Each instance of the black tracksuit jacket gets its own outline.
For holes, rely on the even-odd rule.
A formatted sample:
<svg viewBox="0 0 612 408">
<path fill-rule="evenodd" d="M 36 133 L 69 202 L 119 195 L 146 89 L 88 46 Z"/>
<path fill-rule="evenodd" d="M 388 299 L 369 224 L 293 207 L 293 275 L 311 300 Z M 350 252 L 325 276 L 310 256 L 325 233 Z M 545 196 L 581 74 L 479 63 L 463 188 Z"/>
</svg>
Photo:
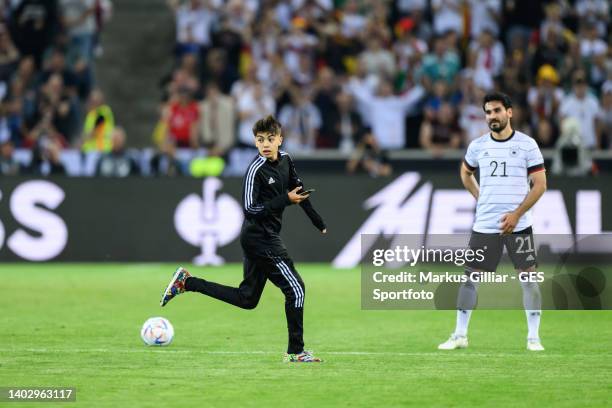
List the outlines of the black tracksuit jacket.
<svg viewBox="0 0 612 408">
<path fill-rule="evenodd" d="M 245 219 L 242 227 L 241 238 L 241 243 L 246 256 L 275 256 L 288 257 L 287 251 L 279 235 L 282 227 L 282 217 L 285 207 L 292 204 L 288 197 L 287 193 L 298 186 L 304 186 L 296 171 L 292 160 L 287 153 L 279 151 L 278 160 L 273 162 L 258 154 L 249 165 L 243 181 L 242 202 Z M 305 199 L 299 204 L 317 229 L 322 230 L 326 228 L 325 224 L 320 216 L 313 207 L 309 199 Z"/>
</svg>

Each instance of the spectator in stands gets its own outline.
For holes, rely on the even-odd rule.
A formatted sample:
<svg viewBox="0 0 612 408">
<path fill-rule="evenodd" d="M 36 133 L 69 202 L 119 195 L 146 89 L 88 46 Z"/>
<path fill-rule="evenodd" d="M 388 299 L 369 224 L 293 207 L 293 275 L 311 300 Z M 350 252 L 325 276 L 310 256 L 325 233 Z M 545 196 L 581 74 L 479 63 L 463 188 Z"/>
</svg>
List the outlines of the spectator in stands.
<svg viewBox="0 0 612 408">
<path fill-rule="evenodd" d="M 323 148 L 338 147 L 337 140 L 333 141 L 333 118 L 336 112 L 336 96 L 339 91 L 339 87 L 336 81 L 337 79 L 332 69 L 328 67 L 324 67 L 319 70 L 316 83 L 313 90 L 314 92 L 313 102 L 321 116 L 321 125 L 316 142 L 316 148 Z"/>
<path fill-rule="evenodd" d="M 556 35 L 560 37 L 563 37 L 567 35 L 571 35 L 571 33 L 565 26 L 562 20 L 564 14 L 566 10 L 564 4 L 555 1 L 551 1 L 544 4 L 544 10 L 545 18 L 541 23 L 539 33 L 540 41 L 546 42 L 549 35 Z"/>
<path fill-rule="evenodd" d="M 21 167 L 19 163 L 15 160 L 14 155 L 14 143 L 10 140 L 5 140 L 0 143 L 0 175 L 7 176 L 13 176 L 17 175 L 21 173 Z"/>
<path fill-rule="evenodd" d="M 362 15 L 359 10 L 359 3 L 355 0 L 346 0 L 340 14 L 340 30 L 342 36 L 348 39 L 355 39 L 359 37 L 365 28 L 367 23 L 367 18 Z"/>
<path fill-rule="evenodd" d="M 523 44 L 523 48 L 526 48 L 526 45 L 533 31 L 537 30 L 543 18 L 543 11 L 542 2 L 530 0 L 507 0 L 503 2 L 504 4 L 504 12 L 503 21 L 507 26 L 506 36 L 505 40 L 507 45 L 511 47 L 515 44 Z"/>
<path fill-rule="evenodd" d="M 449 46 L 449 37 L 445 35 L 438 35 L 434 40 L 434 48 L 433 52 L 426 55 L 423 60 L 422 72 L 423 76 L 423 84 L 427 90 L 431 89 L 433 82 L 440 80 L 444 80 L 451 86 L 453 85 L 456 77 L 460 69 L 460 61 L 459 57 Z"/>
<path fill-rule="evenodd" d="M 343 153 L 348 153 L 353 151 L 357 143 L 361 141 L 364 135 L 365 131 L 361 117 L 354 108 L 352 98 L 350 94 L 346 92 L 342 92 L 337 95 L 336 100 L 337 108 L 332 113 L 331 120 L 332 135 L 331 139 L 326 142 L 326 147 L 331 147 L 340 149 Z"/>
<path fill-rule="evenodd" d="M 478 39 L 484 31 L 488 31 L 492 37 L 497 37 L 499 33 L 499 28 L 502 18 L 502 0 L 467 0 L 466 4 L 463 6 L 468 8 L 470 16 L 470 20 L 469 24 L 470 28 L 470 34 L 472 39 Z"/>
<path fill-rule="evenodd" d="M 462 98 L 459 110 L 459 124 L 465 137 L 466 144 L 488 132 L 489 129 L 484 119 L 484 113 L 482 107 L 482 101 L 486 93 L 482 88 L 478 86 L 474 80 L 473 70 L 467 69 L 461 74 L 460 86 Z"/>
<path fill-rule="evenodd" d="M 424 89 L 419 85 L 415 86 L 399 96 L 394 95 L 391 82 L 387 79 L 382 79 L 379 84 L 375 95 L 366 80 L 354 78 L 349 83 L 348 88 L 357 101 L 364 106 L 367 113 L 367 122 L 371 124 L 373 134 L 379 147 L 383 149 L 402 149 L 406 144 L 405 117 L 421 100 L 425 95 Z"/>
<path fill-rule="evenodd" d="M 403 71 L 414 70 L 421 66 L 423 56 L 428 52 L 428 46 L 426 42 L 416 36 L 414 32 L 415 22 L 412 18 L 407 18 L 407 17 L 397 22 L 395 30 L 399 40 L 395 42 L 393 49 L 398 63 L 398 68 Z"/>
<path fill-rule="evenodd" d="M 561 68 L 564 58 L 569 48 L 571 43 L 552 27 L 550 26 L 548 35 L 541 39 L 540 44 L 532 58 L 531 67 L 531 74 L 537 74 L 538 69 L 545 65 L 549 65 L 556 70 Z"/>
<path fill-rule="evenodd" d="M 588 92 L 588 87 L 585 71 L 576 71 L 573 77 L 573 93 L 564 97 L 559 109 L 559 113 L 561 120 L 571 117 L 577 119 L 580 125 L 583 146 L 589 149 L 594 149 L 601 146 L 600 134 L 598 128 L 598 120 L 601 115 L 600 105 L 596 97 L 592 95 Z"/>
<path fill-rule="evenodd" d="M 93 151 L 108 152 L 112 149 L 112 136 L 114 128 L 114 115 L 110 106 L 105 103 L 104 95 L 100 89 L 96 89 L 91 92 L 88 103 L 88 111 L 85 120 L 83 131 L 83 136 L 82 151 L 87 152 Z"/>
<path fill-rule="evenodd" d="M 600 133 L 600 137 L 602 141 L 608 149 L 612 149 L 612 81 L 607 81 L 602 87 L 602 109 L 600 117 L 601 122 Z"/>
<path fill-rule="evenodd" d="M 607 48 L 604 52 L 603 49 L 601 52 L 595 53 L 585 67 L 588 71 L 589 85 L 595 89 L 600 89 L 603 84 L 607 79 L 608 75 L 608 71 L 612 73 L 612 58 L 607 57 L 608 52 Z"/>
<path fill-rule="evenodd" d="M 69 47 L 68 51 L 72 60 L 74 61 L 83 58 L 87 65 L 92 64 L 95 38 L 97 29 L 96 14 L 96 0 L 60 0 L 60 12 L 62 25 L 68 35 Z"/>
<path fill-rule="evenodd" d="M 274 98 L 270 94 L 259 81 L 254 83 L 251 91 L 241 93 L 238 97 L 236 104 L 236 108 L 239 122 L 238 129 L 238 142 L 244 147 L 253 148 L 253 138 L 252 127 L 255 122 L 260 118 L 270 114 L 274 114 L 276 110 L 276 104 Z"/>
<path fill-rule="evenodd" d="M 220 20 L 219 27 L 213 32 L 212 43 L 214 48 L 223 49 L 226 53 L 228 66 L 236 67 L 240 65 L 240 58 L 245 42 L 243 38 L 243 33 L 235 28 L 231 23 L 228 18 L 222 16 Z"/>
<path fill-rule="evenodd" d="M 318 134 L 321 127 L 321 115 L 318 109 L 312 102 L 311 97 L 305 88 L 294 87 L 291 91 L 291 103 L 284 105 L 279 112 L 278 118 L 283 128 L 283 145 L 286 150 L 293 152 L 314 149 Z"/>
<path fill-rule="evenodd" d="M 533 135 L 534 133 L 529 122 L 529 117 L 528 112 L 524 105 L 520 104 L 513 104 L 512 128 L 517 131 L 519 131 L 528 135 Z"/>
<path fill-rule="evenodd" d="M 126 177 L 132 175 L 136 175 L 138 172 L 138 168 L 135 161 L 128 153 L 125 148 L 126 138 L 126 134 L 122 127 L 115 127 L 112 136 L 112 147 L 111 151 L 101 156 L 98 162 L 96 173 L 97 176 L 108 177 Z"/>
<path fill-rule="evenodd" d="M 199 107 L 200 111 L 200 141 L 203 146 L 222 155 L 235 145 L 236 139 L 235 134 L 236 130 L 235 123 L 235 108 L 233 99 L 229 96 L 222 94 L 217 84 L 213 82 L 209 82 L 206 87 L 206 98 L 201 102 Z"/>
<path fill-rule="evenodd" d="M 16 70 L 19 63 L 19 52 L 13 43 L 9 32 L 6 26 L 2 23 L 0 23 L 0 99 L 3 99 L 7 92 L 7 84 L 13 73 Z"/>
<path fill-rule="evenodd" d="M 19 146 L 22 144 L 22 120 L 21 118 L 22 100 L 18 98 L 13 98 L 13 99 L 1 102 L 0 103 L 0 142 L 3 142 L 10 139 L 14 145 Z"/>
<path fill-rule="evenodd" d="M 20 60 L 18 69 L 13 75 L 11 79 L 11 93 L 10 98 L 16 101 L 19 100 L 22 104 L 20 121 L 24 117 L 28 117 L 32 115 L 35 110 L 36 94 L 36 87 L 37 83 L 36 76 L 34 58 L 28 55 Z"/>
<path fill-rule="evenodd" d="M 463 34 L 463 0 L 431 0 L 431 5 L 433 13 L 434 33 L 439 36 L 448 32 L 453 31 L 460 35 Z"/>
<path fill-rule="evenodd" d="M 16 45 L 22 55 L 29 55 L 33 56 L 37 67 L 40 68 L 42 64 L 43 55 L 47 47 L 53 42 L 58 26 L 58 19 L 57 0 L 21 0 L 11 14 L 11 24 L 10 29 Z"/>
<path fill-rule="evenodd" d="M 180 66 L 173 70 L 169 80 L 166 78 L 162 79 L 161 83 L 162 89 L 162 101 L 172 101 L 177 98 L 179 89 L 188 89 L 193 95 L 197 95 L 200 90 L 200 82 L 197 76 L 187 68 L 183 68 L 183 66 Z M 183 55 L 183 61 L 191 60 L 190 54 Z"/>
<path fill-rule="evenodd" d="M 577 14 L 582 22 L 590 20 L 595 22 L 599 37 L 604 37 L 607 32 L 608 25 L 610 21 L 610 2 L 607 0 L 577 0 L 574 5 Z"/>
<path fill-rule="evenodd" d="M 303 17 L 295 17 L 292 21 L 292 28 L 289 34 L 281 39 L 281 46 L 283 50 L 284 60 L 285 65 L 295 80 L 303 83 L 307 81 L 301 80 L 303 75 L 308 73 L 308 69 L 313 67 L 314 49 L 318 43 L 317 37 L 311 34 L 306 31 L 308 22 Z"/>
<path fill-rule="evenodd" d="M 438 80 L 433 85 L 432 93 L 430 95 L 427 99 L 424 105 L 424 115 L 426 119 L 431 121 L 435 119 L 441 107 L 445 103 L 450 103 L 454 106 L 458 104 L 461 98 L 460 92 L 453 92 L 452 94 L 446 81 Z"/>
<path fill-rule="evenodd" d="M 258 68 L 259 67 L 252 63 L 244 70 L 242 78 L 237 80 L 233 83 L 229 94 L 233 97 L 236 102 L 245 94 L 253 91 L 256 84 L 260 82 L 258 78 Z"/>
<path fill-rule="evenodd" d="M 360 54 L 359 58 L 367 73 L 377 75 L 379 76 L 392 77 L 396 71 L 395 60 L 394 56 L 392 52 L 382 47 L 381 39 L 376 37 L 366 39 L 366 50 Z"/>
<path fill-rule="evenodd" d="M 176 53 L 178 57 L 187 52 L 196 52 L 204 57 L 211 44 L 211 29 L 218 20 L 218 11 L 209 6 L 209 2 L 200 0 L 190 0 L 183 2 L 179 0 L 168 0 L 168 4 L 175 13 L 176 25 Z"/>
<path fill-rule="evenodd" d="M 60 159 L 60 153 L 62 146 L 55 140 L 43 138 L 36 144 L 32 152 L 32 159 L 29 165 L 24 169 L 24 173 L 32 175 L 53 176 L 62 175 L 66 175 L 66 171 L 64 166 Z"/>
<path fill-rule="evenodd" d="M 151 160 L 150 165 L 152 175 L 160 177 L 173 177 L 186 175 L 185 165 L 176 158 L 176 146 L 173 140 L 168 139 L 161 143 L 160 149 Z"/>
<path fill-rule="evenodd" d="M 66 147 L 72 139 L 74 135 L 75 127 L 77 118 L 72 99 L 65 91 L 62 78 L 59 74 L 52 74 L 37 95 L 36 110 L 32 117 L 26 119 L 26 128 L 31 130 L 27 133 L 24 143 L 24 147 L 32 147 L 44 137 L 57 141 L 62 147 Z"/>
<path fill-rule="evenodd" d="M 206 78 L 207 82 L 214 81 L 218 83 L 221 91 L 225 94 L 229 94 L 233 84 L 239 78 L 237 67 L 229 64 L 228 61 L 226 51 L 222 49 L 210 49 L 206 58 L 206 64 L 203 77 Z"/>
<path fill-rule="evenodd" d="M 589 63 L 594 56 L 607 53 L 608 49 L 607 43 L 599 37 L 597 22 L 593 20 L 586 20 L 582 25 L 582 31 L 579 38 L 581 57 Z"/>
<path fill-rule="evenodd" d="M 223 16 L 227 23 L 227 25 L 237 32 L 241 32 L 246 39 L 251 37 L 250 29 L 257 10 L 257 2 L 240 0 L 230 0 L 225 3 L 224 9 L 222 10 Z"/>
<path fill-rule="evenodd" d="M 526 68 L 526 59 L 524 53 L 516 49 L 506 61 L 502 70 L 502 74 L 498 81 L 499 86 L 502 92 L 510 96 L 510 98 L 518 104 L 526 105 L 527 93 L 529 88 L 528 79 L 528 71 Z"/>
<path fill-rule="evenodd" d="M 54 48 L 45 62 L 45 66 L 42 72 L 40 73 L 38 78 L 39 84 L 43 84 L 47 82 L 51 76 L 55 74 L 61 76 L 65 92 L 71 96 L 76 96 L 78 92 L 77 87 L 77 79 L 73 71 L 67 66 L 65 53 L 60 48 Z"/>
<path fill-rule="evenodd" d="M 468 59 L 469 59 L 468 66 L 478 71 L 483 71 L 492 77 L 496 77 L 500 75 L 503 69 L 505 56 L 504 52 L 504 48 L 501 42 L 496 40 L 496 38 L 487 26 L 480 34 L 477 40 L 472 41 L 470 45 Z"/>
<path fill-rule="evenodd" d="M 446 149 L 451 148 L 455 149 L 461 147 L 463 139 L 461 129 L 457 123 L 456 114 L 453 107 L 450 103 L 445 102 L 440 106 L 439 113 L 431 120 L 426 120 L 422 123 L 419 136 L 421 147 L 428 150 L 434 157 L 438 157 L 442 155 Z"/>
<path fill-rule="evenodd" d="M 178 94 L 175 101 L 171 101 L 164 111 L 163 115 L 167 124 L 167 137 L 175 142 L 178 147 L 184 148 L 197 146 L 198 123 L 200 115 L 198 105 L 193 99 L 191 90 L 187 88 L 182 87 L 178 89 Z"/>
<path fill-rule="evenodd" d="M 201 69 L 199 61 L 199 56 L 194 52 L 189 53 L 184 53 L 179 60 L 178 66 L 173 67 L 171 71 L 161 79 L 159 85 L 162 92 L 162 100 L 166 101 L 176 96 L 178 88 L 183 87 L 189 88 L 195 94 L 199 93 L 200 85 Z"/>
<path fill-rule="evenodd" d="M 539 142 L 541 146 L 550 146 L 554 144 L 557 131 L 554 120 L 557 116 L 559 106 L 564 96 L 561 88 L 557 87 L 559 80 L 558 72 L 550 65 L 544 65 L 538 70 L 537 79 L 537 86 L 532 86 L 528 92 L 528 102 L 531 112 L 531 124 L 535 132 L 534 138 Z"/>
<path fill-rule="evenodd" d="M 372 177 L 385 177 L 391 175 L 392 168 L 389 162 L 388 156 L 386 151 L 380 148 L 375 137 L 370 131 L 366 131 L 363 137 L 357 146 L 347 164 L 347 173 L 354 174 L 360 171 L 366 172 Z"/>
</svg>

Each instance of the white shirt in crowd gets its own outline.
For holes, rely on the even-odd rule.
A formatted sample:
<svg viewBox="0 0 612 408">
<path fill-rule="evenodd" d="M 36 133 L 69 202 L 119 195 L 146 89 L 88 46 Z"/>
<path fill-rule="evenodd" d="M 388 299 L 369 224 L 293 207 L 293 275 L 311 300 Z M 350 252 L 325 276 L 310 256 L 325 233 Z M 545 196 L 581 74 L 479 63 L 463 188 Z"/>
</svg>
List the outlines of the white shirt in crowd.
<svg viewBox="0 0 612 408">
<path fill-rule="evenodd" d="M 433 15 L 434 30 L 436 34 L 442 34 L 448 31 L 454 31 L 460 35 L 463 31 L 463 17 L 461 11 L 461 4 L 463 0 L 432 0 L 431 5 L 434 12 Z"/>
<path fill-rule="evenodd" d="M 322 124 L 322 119 L 318 108 L 313 104 L 309 102 L 299 106 L 288 104 L 284 105 L 279 112 L 279 120 L 283 127 L 283 143 L 285 147 L 289 152 L 303 150 L 315 149 L 315 137 Z"/>
<path fill-rule="evenodd" d="M 346 14 L 342 17 L 341 24 L 341 32 L 343 36 L 349 38 L 353 38 L 357 36 L 365 29 L 367 22 L 367 18 L 359 14 Z"/>
<path fill-rule="evenodd" d="M 469 0 L 470 14 L 470 25 L 472 38 L 476 38 L 486 29 L 492 32 L 495 37 L 499 34 L 499 21 L 494 18 L 494 16 L 501 17 L 502 5 L 501 0 Z"/>
<path fill-rule="evenodd" d="M 580 53 L 583 58 L 590 58 L 599 55 L 606 54 L 608 49 L 606 42 L 598 38 L 593 40 L 585 38 L 580 40 Z"/>
<path fill-rule="evenodd" d="M 427 6 L 427 0 L 397 0 L 397 9 L 403 13 L 411 13 L 417 11 L 424 12 Z"/>
<path fill-rule="evenodd" d="M 503 68 L 505 56 L 504 53 L 504 48 L 501 42 L 497 41 L 494 43 L 492 47 L 486 48 L 481 47 L 478 41 L 472 41 L 470 45 L 470 50 L 476 54 L 475 70 L 483 70 L 493 76 L 500 75 Z"/>
<path fill-rule="evenodd" d="M 481 105 L 473 104 L 469 104 L 467 105 L 463 105 L 460 109 L 459 125 L 464 132 L 468 141 L 475 140 L 488 130 L 488 127 L 484 118 L 484 113 Z"/>
<path fill-rule="evenodd" d="M 253 90 L 239 94 L 237 101 L 237 111 L 240 118 L 239 124 L 238 135 L 239 141 L 248 145 L 253 145 L 253 135 L 252 128 L 256 121 L 268 115 L 276 113 L 275 112 L 276 105 L 273 97 L 267 93 L 264 92 L 260 98 L 255 98 L 255 93 Z M 249 113 L 247 117 L 242 117 L 242 113 Z"/>
<path fill-rule="evenodd" d="M 536 141 L 527 135 L 518 131 L 514 131 L 511 137 L 503 141 L 495 140 L 489 132 L 470 142 L 465 157 L 465 162 L 472 169 L 479 168 L 480 188 L 473 231 L 483 233 L 500 233 L 501 220 L 504 214 L 514 211 L 524 200 L 530 189 L 528 176 L 535 172 L 544 170 L 544 161 Z M 532 215 L 530 209 L 520 219 L 514 231 L 522 231 L 532 225 Z"/>
<path fill-rule="evenodd" d="M 89 9 L 96 6 L 96 0 L 61 0 L 61 5 L 62 15 L 70 21 L 77 21 Z M 71 36 L 86 35 L 93 35 L 97 30 L 96 16 L 95 13 L 90 13 L 85 19 L 81 20 L 78 24 L 71 26 L 68 30 Z"/>
<path fill-rule="evenodd" d="M 582 138 L 585 147 L 590 148 L 596 147 L 596 132 L 595 119 L 601 116 L 601 111 L 599 103 L 596 97 L 590 94 L 586 94 L 584 98 L 580 99 L 573 93 L 564 98 L 560 106 L 559 111 L 561 118 L 570 117 L 576 118 L 580 124 Z"/>
<path fill-rule="evenodd" d="M 578 15 L 582 18 L 586 18 L 593 17 L 597 18 L 597 28 L 600 36 L 605 36 L 607 27 L 607 21 L 610 10 L 609 0 L 577 0 L 574 7 Z"/>
<path fill-rule="evenodd" d="M 381 149 L 400 149 L 405 147 L 405 117 L 425 95 L 425 89 L 419 85 L 414 87 L 402 95 L 398 96 L 381 97 L 373 94 L 369 86 L 361 81 L 354 79 L 349 83 L 349 90 L 355 97 L 359 103 L 366 108 L 367 116 L 366 122 L 370 123 L 375 137 Z"/>
<path fill-rule="evenodd" d="M 177 42 L 182 44 L 191 43 L 197 44 L 203 46 L 209 46 L 211 43 L 211 29 L 213 25 L 217 20 L 217 16 L 216 12 L 210 9 L 202 7 L 193 10 L 189 4 L 184 4 L 177 9 L 176 16 Z"/>
</svg>

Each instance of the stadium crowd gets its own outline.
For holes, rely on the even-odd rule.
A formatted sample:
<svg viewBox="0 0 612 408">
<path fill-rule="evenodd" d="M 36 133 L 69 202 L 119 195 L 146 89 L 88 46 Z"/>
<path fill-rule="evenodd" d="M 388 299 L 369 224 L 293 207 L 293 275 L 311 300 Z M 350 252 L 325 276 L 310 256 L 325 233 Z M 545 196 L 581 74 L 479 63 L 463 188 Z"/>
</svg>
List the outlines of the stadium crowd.
<svg viewBox="0 0 612 408">
<path fill-rule="evenodd" d="M 612 148 L 612 56 L 610 44 L 610 6 L 607 0 L 218 0 L 166 0 L 176 22 L 175 65 L 160 81 L 162 99 L 153 138 L 158 150 L 150 162 L 151 173 L 180 174 L 188 171 L 176 158 L 176 148 L 205 148 L 209 156 L 228 158 L 232 151 L 252 148 L 252 123 L 263 115 L 275 114 L 283 125 L 285 150 L 316 153 L 317 149 L 335 149 L 353 156 L 346 169 L 384 175 L 390 172 L 385 152 L 395 149 L 427 149 L 435 158 L 448 148 L 461 148 L 488 130 L 483 118 L 481 102 L 484 94 L 495 89 L 509 94 L 514 102 L 513 127 L 534 137 L 542 148 L 551 147 L 563 139 L 564 123 L 569 118 L 579 130 L 579 143 L 588 150 Z M 113 113 L 96 87 L 93 66 L 97 34 L 108 14 L 109 0 L 60 0 L 56 1 L 30 0 L 4 0 L 0 30 L 0 174 L 9 172 L 12 146 L 32 148 L 43 160 L 53 163 L 59 149 L 70 146 L 124 160 L 99 169 L 136 169 L 132 160 L 125 157 L 125 132 L 114 124 Z"/>
<path fill-rule="evenodd" d="M 252 145 L 251 123 L 257 118 L 269 113 L 276 114 L 284 127 L 285 148 L 291 152 L 329 148 L 353 151 L 361 145 L 384 150 L 421 147 L 437 154 L 444 149 L 462 147 L 488 130 L 482 114 L 482 95 L 494 89 L 510 94 L 514 102 L 514 127 L 534 137 L 542 147 L 553 147 L 562 132 L 561 122 L 571 116 L 579 122 L 584 146 L 590 149 L 608 148 L 612 117 L 612 64 L 609 29 L 610 9 L 607 0 L 545 1 L 519 0 L 406 0 L 387 1 L 275 0 L 169 1 L 176 17 L 176 67 L 161 83 L 165 95 L 161 112 L 162 134 L 183 147 L 205 146 L 223 153 L 233 146 Z"/>
<path fill-rule="evenodd" d="M 112 129 L 112 111 L 104 102 L 104 95 L 95 86 L 94 57 L 102 51 L 98 36 L 103 24 L 110 17 L 111 5 L 109 0 L 7 0 L 0 3 L 0 174 L 64 174 L 65 170 L 59 154 L 66 147 L 76 147 L 85 151 L 97 150 L 110 151 L 110 138 L 96 134 L 98 128 Z M 31 148 L 32 155 L 28 166 L 21 165 L 12 155 L 15 148 Z"/>
</svg>

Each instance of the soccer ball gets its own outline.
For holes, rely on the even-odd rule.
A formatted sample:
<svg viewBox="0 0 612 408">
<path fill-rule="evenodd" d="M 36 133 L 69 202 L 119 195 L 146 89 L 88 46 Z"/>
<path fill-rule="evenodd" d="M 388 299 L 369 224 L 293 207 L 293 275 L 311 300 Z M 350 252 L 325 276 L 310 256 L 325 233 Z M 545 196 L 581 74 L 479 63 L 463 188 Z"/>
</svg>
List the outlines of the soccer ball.
<svg viewBox="0 0 612 408">
<path fill-rule="evenodd" d="M 172 342 L 174 335 L 174 331 L 173 327 L 169 321 L 162 317 L 151 317 L 143 325 L 141 331 L 141 337 L 145 344 L 151 346 L 167 346 Z"/>
</svg>

